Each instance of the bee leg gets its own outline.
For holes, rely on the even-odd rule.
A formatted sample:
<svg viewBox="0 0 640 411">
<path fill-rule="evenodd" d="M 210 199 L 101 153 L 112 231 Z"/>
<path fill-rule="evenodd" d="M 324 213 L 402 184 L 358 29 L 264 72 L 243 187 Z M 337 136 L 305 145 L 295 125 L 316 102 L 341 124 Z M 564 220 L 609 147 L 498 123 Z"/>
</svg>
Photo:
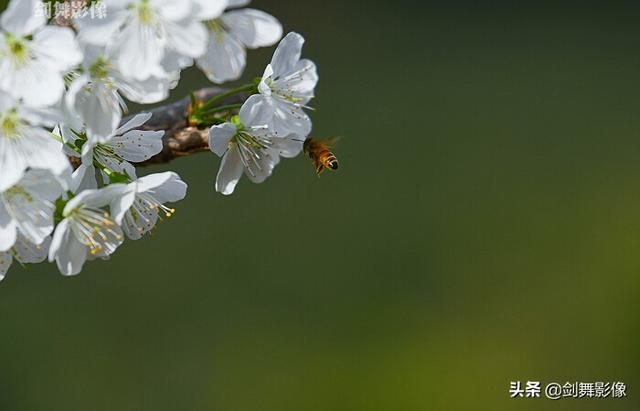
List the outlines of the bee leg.
<svg viewBox="0 0 640 411">
<path fill-rule="evenodd" d="M 315 171 L 318 176 L 321 172 L 322 164 L 315 159 L 313 159 L 312 164 Z"/>
</svg>

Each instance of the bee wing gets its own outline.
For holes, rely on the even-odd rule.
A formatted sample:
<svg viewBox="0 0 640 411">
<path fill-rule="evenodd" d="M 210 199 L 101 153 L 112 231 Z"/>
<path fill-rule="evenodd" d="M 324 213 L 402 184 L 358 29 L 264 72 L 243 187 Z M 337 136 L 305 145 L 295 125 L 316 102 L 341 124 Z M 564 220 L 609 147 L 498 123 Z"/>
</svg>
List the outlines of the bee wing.
<svg viewBox="0 0 640 411">
<path fill-rule="evenodd" d="M 335 146 L 338 142 L 338 141 L 342 139 L 342 136 L 336 136 L 334 137 L 333 137 L 321 140 L 326 146 L 331 147 L 335 147 Z"/>
</svg>

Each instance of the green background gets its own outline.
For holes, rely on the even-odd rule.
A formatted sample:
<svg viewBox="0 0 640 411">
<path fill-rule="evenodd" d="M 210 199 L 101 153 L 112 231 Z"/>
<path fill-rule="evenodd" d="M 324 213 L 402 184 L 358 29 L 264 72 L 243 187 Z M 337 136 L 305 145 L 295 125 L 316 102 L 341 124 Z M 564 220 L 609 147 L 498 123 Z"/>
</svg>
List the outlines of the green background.
<svg viewBox="0 0 640 411">
<path fill-rule="evenodd" d="M 317 179 L 307 158 L 284 161 L 265 184 L 254 185 L 244 178 L 233 196 L 226 198 L 213 191 L 219 161 L 214 154 L 202 154 L 143 171 L 176 170 L 189 185 L 189 197 L 177 205 L 178 213 L 144 241 L 126 243 L 109 262 L 90 262 L 79 277 L 63 278 L 52 265 L 14 267 L 0 287 L 0 410 L 100 410 L 136 411 L 187 410 L 284 411 L 319 410 L 638 410 L 640 406 L 640 123 L 640 10 L 633 1 L 580 2 L 257 0 L 252 5 L 280 17 L 287 31 L 298 30 L 308 39 L 304 54 L 318 63 L 321 78 L 313 106 L 315 136 L 344 136 L 336 150 L 342 166 L 338 172 Z M 510 380 L 569 381 L 624 381 L 628 387 L 627 399 L 586 400 L 507 399 Z M 273 49 L 250 52 L 246 80 L 261 74 Z M 173 98 L 208 84 L 202 75 L 193 70 L 186 72 Z"/>
</svg>

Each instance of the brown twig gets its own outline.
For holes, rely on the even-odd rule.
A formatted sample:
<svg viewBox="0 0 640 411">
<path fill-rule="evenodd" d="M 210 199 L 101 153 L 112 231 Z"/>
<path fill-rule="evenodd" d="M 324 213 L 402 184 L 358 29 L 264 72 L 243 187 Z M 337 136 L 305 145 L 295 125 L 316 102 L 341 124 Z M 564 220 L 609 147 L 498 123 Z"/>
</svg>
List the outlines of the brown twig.
<svg viewBox="0 0 640 411">
<path fill-rule="evenodd" d="M 166 131 L 163 140 L 164 146 L 161 152 L 145 162 L 135 164 L 141 166 L 152 164 L 166 163 L 180 157 L 186 156 L 209 150 L 208 139 L 209 128 L 200 129 L 188 124 L 188 113 L 191 102 L 189 96 L 177 102 L 165 105 L 146 111 L 152 113 L 150 120 L 138 129 L 155 131 L 162 130 Z M 205 101 L 221 93 L 223 89 L 214 87 L 202 89 L 194 93 L 197 101 Z M 219 105 L 241 103 L 246 96 L 238 95 L 221 101 Z M 131 117 L 123 119 L 123 123 L 127 122 Z"/>
</svg>

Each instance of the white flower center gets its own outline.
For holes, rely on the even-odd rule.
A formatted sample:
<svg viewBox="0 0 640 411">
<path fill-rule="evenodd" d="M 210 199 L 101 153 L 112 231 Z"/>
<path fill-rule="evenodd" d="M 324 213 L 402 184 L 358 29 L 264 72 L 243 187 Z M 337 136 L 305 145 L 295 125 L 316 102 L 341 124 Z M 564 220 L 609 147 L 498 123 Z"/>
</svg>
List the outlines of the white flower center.
<svg viewBox="0 0 640 411">
<path fill-rule="evenodd" d="M 230 144 L 234 144 L 237 146 L 240 158 L 246 170 L 253 176 L 256 176 L 252 168 L 254 167 L 261 171 L 263 169 L 258 162 L 265 157 L 269 157 L 268 149 L 273 145 L 273 141 L 267 136 L 257 136 L 245 130 L 241 130 L 231 140 Z"/>
<path fill-rule="evenodd" d="M 167 207 L 158 201 L 155 197 L 148 193 L 140 193 L 137 195 L 137 199 L 142 206 L 149 210 L 153 210 L 155 212 L 159 214 L 160 212 L 164 213 L 165 217 L 170 218 L 175 214 L 176 210 L 172 208 Z"/>
<path fill-rule="evenodd" d="M 20 136 L 19 129 L 22 124 L 22 122 L 16 110 L 10 110 L 1 114 L 0 116 L 0 130 L 4 136 L 11 138 L 17 138 Z"/>
<path fill-rule="evenodd" d="M 157 217 L 159 217 L 162 222 L 163 219 L 161 213 L 167 218 L 172 217 L 176 210 L 168 207 L 159 202 L 155 197 L 148 193 L 138 193 L 134 202 L 129 211 L 133 224 L 139 232 L 141 236 L 152 229 L 155 223 Z"/>
<path fill-rule="evenodd" d="M 205 21 L 205 25 L 209 31 L 214 33 L 218 42 L 222 42 L 224 39 L 226 34 L 229 30 L 221 18 Z"/>
<path fill-rule="evenodd" d="M 20 196 L 24 197 L 26 201 L 30 202 L 33 201 L 33 197 L 22 187 L 18 185 L 16 185 L 10 188 L 2 194 L 5 199 L 9 202 L 15 198 L 15 197 Z"/>
<path fill-rule="evenodd" d="M 91 66 L 89 70 L 91 77 L 95 79 L 105 80 L 109 78 L 109 70 L 111 66 L 107 60 L 103 57 L 99 57 Z"/>
<path fill-rule="evenodd" d="M 271 77 L 266 80 L 266 83 L 272 91 L 283 99 L 296 105 L 299 105 L 304 99 L 301 97 L 297 96 L 298 92 L 296 88 L 304 79 L 305 74 L 312 69 L 312 66 L 308 66 L 303 69 L 296 71 L 284 76 Z"/>
<path fill-rule="evenodd" d="M 18 235 L 16 239 L 16 244 L 8 251 L 19 263 L 24 263 L 27 258 L 33 260 L 34 256 L 42 255 L 43 249 L 43 244 L 37 245 L 32 243 L 20 235 Z M 0 264 L 0 270 L 1 268 L 1 262 Z"/>
<path fill-rule="evenodd" d="M 149 0 L 143 0 L 133 6 L 139 20 L 141 24 L 146 25 L 152 25 L 157 18 L 156 14 L 151 5 Z"/>
<path fill-rule="evenodd" d="M 123 157 L 117 153 L 116 153 L 114 149 L 111 145 L 99 143 L 93 149 L 94 158 L 101 164 L 104 166 L 108 166 L 106 159 L 110 159 L 120 164 L 125 161 Z"/>
<path fill-rule="evenodd" d="M 30 58 L 30 49 L 27 38 L 22 38 L 16 37 L 10 33 L 5 33 L 5 39 L 7 46 L 8 52 L 8 56 L 14 64 L 18 67 L 23 67 L 29 62 Z"/>
<path fill-rule="evenodd" d="M 116 224 L 107 212 L 85 206 L 80 206 L 69 213 L 66 217 L 70 219 L 70 226 L 72 231 L 78 240 L 83 244 L 88 247 L 93 256 L 105 250 L 110 254 L 116 249 L 117 245 L 122 239 L 122 235 L 115 231 Z"/>
</svg>

